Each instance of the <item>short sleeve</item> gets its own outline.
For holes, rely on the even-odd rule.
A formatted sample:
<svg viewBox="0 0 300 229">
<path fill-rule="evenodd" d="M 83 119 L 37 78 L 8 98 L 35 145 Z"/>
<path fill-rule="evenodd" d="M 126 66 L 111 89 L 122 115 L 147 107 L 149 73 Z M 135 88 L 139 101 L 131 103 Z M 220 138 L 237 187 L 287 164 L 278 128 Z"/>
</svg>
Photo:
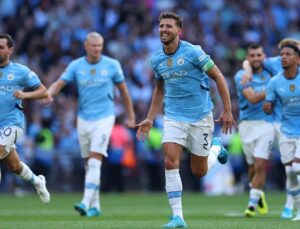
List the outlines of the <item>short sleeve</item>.
<svg viewBox="0 0 300 229">
<path fill-rule="evenodd" d="M 196 45 L 192 51 L 192 54 L 193 62 L 197 67 L 202 68 L 200 69 L 204 72 L 210 71 L 209 70 L 215 65 L 213 61 L 210 57 L 210 56 L 205 53 L 202 49 L 201 46 L 197 45 Z"/>
<path fill-rule="evenodd" d="M 122 68 L 119 62 L 117 60 L 115 63 L 116 72 L 113 77 L 113 80 L 115 84 L 118 84 L 124 81 L 124 77 L 125 79 L 124 74 Z"/>
<path fill-rule="evenodd" d="M 74 82 L 75 80 L 75 62 L 71 62 L 67 67 L 63 73 L 62 74 L 60 78 L 61 79 L 67 82 L 68 83 Z"/>
<path fill-rule="evenodd" d="M 27 74 L 26 75 L 26 87 L 33 88 L 38 88 L 36 87 L 40 86 L 41 82 L 39 78 L 36 73 L 30 70 L 29 70 Z"/>
<path fill-rule="evenodd" d="M 271 102 L 271 103 L 275 102 L 276 98 L 275 83 L 276 83 L 275 78 L 272 78 L 270 82 L 267 84 L 266 91 L 266 100 L 267 102 Z"/>
</svg>

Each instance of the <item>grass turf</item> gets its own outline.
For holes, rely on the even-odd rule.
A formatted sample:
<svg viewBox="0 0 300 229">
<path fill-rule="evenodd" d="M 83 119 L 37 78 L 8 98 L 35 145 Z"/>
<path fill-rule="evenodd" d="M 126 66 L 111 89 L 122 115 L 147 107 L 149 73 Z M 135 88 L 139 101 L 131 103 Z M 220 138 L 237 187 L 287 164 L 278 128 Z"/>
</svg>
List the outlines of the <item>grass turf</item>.
<svg viewBox="0 0 300 229">
<path fill-rule="evenodd" d="M 57 194 L 53 193 L 51 197 L 51 203 L 47 204 L 42 204 L 36 195 L 29 195 L 22 197 L 0 194 L 0 229 L 7 229 L 69 229 L 80 228 L 84 229 L 95 228 L 111 228 L 109 229 L 126 228 L 130 229 L 137 228 L 145 229 L 161 228 L 162 225 L 168 222 L 168 217 L 171 213 L 167 201 L 165 193 L 150 194 L 142 193 L 110 194 L 102 194 L 101 197 L 103 213 L 100 217 L 92 218 L 81 217 L 73 209 L 73 204 L 81 199 L 81 194 Z M 203 229 L 244 229 L 248 228 L 255 229 L 299 228 L 299 222 L 293 222 L 280 219 L 280 215 L 285 199 L 285 194 L 281 193 L 267 193 L 266 197 L 269 207 L 269 214 L 264 216 L 258 214 L 253 218 L 244 218 L 243 213 L 248 201 L 248 194 L 232 196 L 208 197 L 198 193 L 191 193 L 185 192 L 183 197 L 184 215 L 188 228 Z"/>
</svg>

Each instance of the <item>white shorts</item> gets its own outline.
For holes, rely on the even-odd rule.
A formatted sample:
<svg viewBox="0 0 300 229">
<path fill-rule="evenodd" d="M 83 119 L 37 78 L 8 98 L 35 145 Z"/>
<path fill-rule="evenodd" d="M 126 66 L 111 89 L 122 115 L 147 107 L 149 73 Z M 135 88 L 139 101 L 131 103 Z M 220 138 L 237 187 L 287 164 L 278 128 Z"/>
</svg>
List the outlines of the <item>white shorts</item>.
<svg viewBox="0 0 300 229">
<path fill-rule="evenodd" d="M 280 135 L 281 132 L 280 130 L 281 126 L 281 123 L 277 122 L 274 122 L 273 125 L 274 125 L 275 135 L 275 142 L 276 140 L 279 144 L 280 138 L 281 133 Z"/>
<path fill-rule="evenodd" d="M 115 120 L 115 116 L 111 115 L 102 119 L 94 121 L 90 121 L 84 120 L 80 118 L 77 118 L 77 126 L 79 137 L 79 142 L 81 151 L 81 155 L 83 159 L 89 157 L 90 152 L 94 152 L 99 153 L 106 157 L 107 157 L 107 149 L 109 142 L 112 129 L 114 125 Z"/>
<path fill-rule="evenodd" d="M 280 135 L 279 148 L 280 148 L 281 156 L 281 160 L 283 164 L 285 164 L 292 161 L 295 157 L 300 158 L 300 137 L 288 137 L 283 133 L 281 131 Z"/>
<path fill-rule="evenodd" d="M 0 146 L 4 147 L 4 151 L 1 155 L 1 151 L 0 154 L 0 159 L 4 159 L 13 149 L 16 149 L 16 145 L 15 145 L 17 140 L 21 135 L 23 133 L 23 129 L 19 127 L 13 126 L 9 126 L 11 127 L 4 127 L 0 128 Z"/>
<path fill-rule="evenodd" d="M 181 145 L 188 149 L 192 153 L 199 156 L 208 156 L 211 145 L 212 137 L 213 137 L 214 123 L 212 113 L 201 120 L 195 123 L 189 123 L 176 121 L 164 118 L 164 126 L 162 143 L 173 142 Z"/>
<path fill-rule="evenodd" d="M 275 133 L 273 124 L 263 121 L 242 121 L 239 125 L 239 132 L 241 139 L 246 160 L 249 165 L 254 165 L 254 158 L 270 159 L 269 158 L 274 140 Z"/>
</svg>

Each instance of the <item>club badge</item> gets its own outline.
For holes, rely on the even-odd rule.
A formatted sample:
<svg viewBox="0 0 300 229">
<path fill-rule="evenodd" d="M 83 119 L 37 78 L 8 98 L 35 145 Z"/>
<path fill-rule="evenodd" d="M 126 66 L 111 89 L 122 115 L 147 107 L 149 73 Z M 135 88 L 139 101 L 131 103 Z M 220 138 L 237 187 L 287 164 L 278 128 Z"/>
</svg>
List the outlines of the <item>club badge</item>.
<svg viewBox="0 0 300 229">
<path fill-rule="evenodd" d="M 172 67 L 172 60 L 173 59 L 169 58 L 167 60 L 167 65 L 168 67 Z"/>
</svg>

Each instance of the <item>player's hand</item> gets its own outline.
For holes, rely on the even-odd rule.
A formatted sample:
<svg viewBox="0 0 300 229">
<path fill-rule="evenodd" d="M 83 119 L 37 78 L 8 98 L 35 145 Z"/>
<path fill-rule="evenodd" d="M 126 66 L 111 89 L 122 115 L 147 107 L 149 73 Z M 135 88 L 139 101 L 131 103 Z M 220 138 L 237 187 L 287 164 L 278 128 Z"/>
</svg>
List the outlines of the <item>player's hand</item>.
<svg viewBox="0 0 300 229">
<path fill-rule="evenodd" d="M 47 98 L 46 98 L 39 100 L 41 104 L 45 106 L 49 105 L 53 102 L 54 98 L 48 93 L 48 94 Z"/>
<path fill-rule="evenodd" d="M 272 113 L 273 109 L 272 108 L 272 104 L 268 102 L 264 102 L 263 105 L 263 110 L 267 115 L 268 113 L 268 115 Z"/>
<path fill-rule="evenodd" d="M 19 90 L 15 90 L 17 91 L 14 91 L 14 95 L 17 99 L 21 99 L 22 100 L 26 98 L 26 96 L 24 95 L 26 95 L 23 91 Z"/>
<path fill-rule="evenodd" d="M 242 85 L 246 85 L 248 82 L 252 80 L 253 72 L 252 73 L 252 68 L 249 62 L 250 61 L 245 60 L 244 62 L 243 60 L 243 64 L 244 74 L 242 75 L 241 82 Z"/>
<path fill-rule="evenodd" d="M 150 130 L 153 125 L 153 120 L 147 119 L 145 119 L 145 120 L 138 124 L 137 126 L 139 127 L 136 135 L 137 139 L 140 140 L 140 138 L 143 142 L 146 138 L 147 139 L 149 140 L 150 136 L 149 135 Z"/>
<path fill-rule="evenodd" d="M 135 117 L 129 117 L 125 122 L 126 127 L 131 128 L 135 128 L 136 126 Z"/>
<path fill-rule="evenodd" d="M 218 119 L 214 121 L 219 122 L 223 123 L 222 124 L 222 132 L 225 134 L 230 133 L 231 135 L 232 131 L 233 124 L 237 129 L 238 127 L 234 119 L 233 118 L 232 113 L 228 111 L 223 111 L 220 115 Z"/>
</svg>

